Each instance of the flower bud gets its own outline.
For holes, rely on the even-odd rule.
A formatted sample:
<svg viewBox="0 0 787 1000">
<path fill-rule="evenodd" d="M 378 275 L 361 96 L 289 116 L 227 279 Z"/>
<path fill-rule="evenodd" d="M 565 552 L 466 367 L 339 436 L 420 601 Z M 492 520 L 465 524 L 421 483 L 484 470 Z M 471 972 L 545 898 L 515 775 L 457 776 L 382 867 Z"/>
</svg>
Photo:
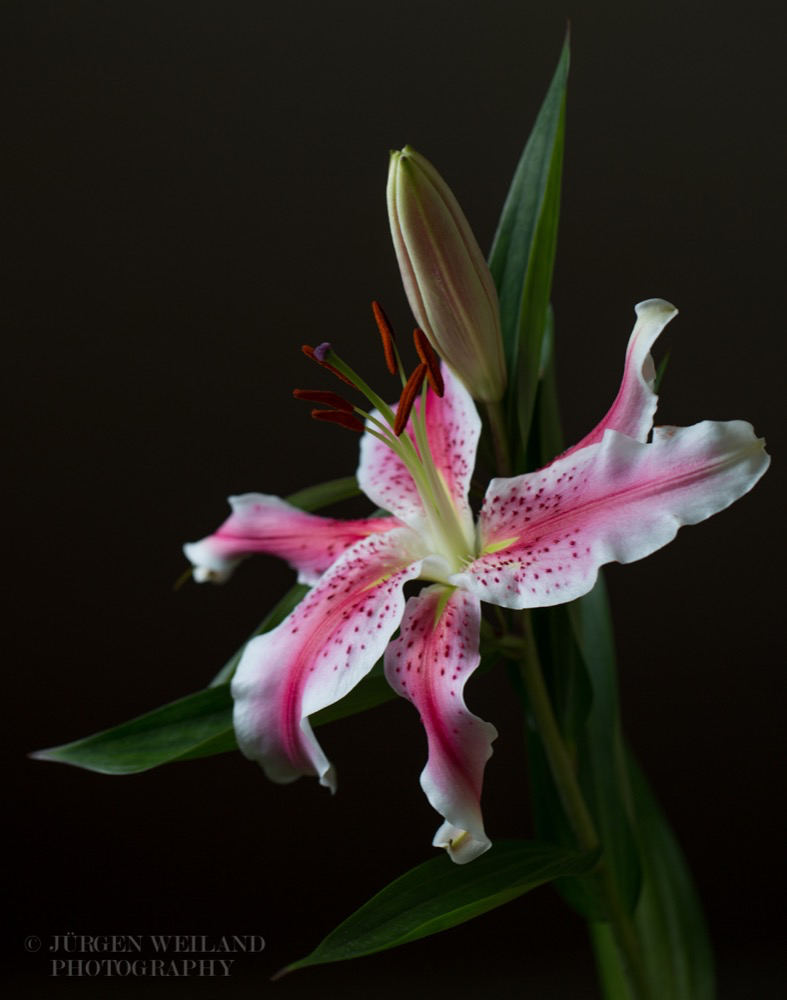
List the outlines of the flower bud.
<svg viewBox="0 0 787 1000">
<path fill-rule="evenodd" d="M 460 378 L 476 400 L 494 402 L 502 397 L 507 382 L 499 314 L 498 297 L 492 277 L 464 214 L 451 191 L 432 165 L 412 148 L 391 152 L 387 192 L 390 226 L 405 290 L 415 319 L 435 349 Z"/>
</svg>

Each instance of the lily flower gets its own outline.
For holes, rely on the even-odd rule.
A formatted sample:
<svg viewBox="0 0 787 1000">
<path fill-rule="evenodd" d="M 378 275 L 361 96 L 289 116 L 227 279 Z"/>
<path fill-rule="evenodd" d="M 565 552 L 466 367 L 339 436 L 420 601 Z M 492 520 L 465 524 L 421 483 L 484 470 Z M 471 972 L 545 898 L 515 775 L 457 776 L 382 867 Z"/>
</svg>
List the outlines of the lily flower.
<svg viewBox="0 0 787 1000">
<path fill-rule="evenodd" d="M 651 346 L 677 310 L 660 299 L 639 304 L 618 395 L 603 421 L 578 444 L 538 471 L 491 481 L 476 524 L 467 498 L 481 426 L 475 406 L 463 383 L 443 366 L 444 396 L 424 388 L 399 439 L 386 430 L 395 409 L 382 406 L 368 417 L 361 442 L 358 483 L 371 502 L 391 516 L 343 522 L 304 513 L 274 497 L 255 493 L 230 500 L 234 512 L 215 534 L 184 548 L 200 579 L 225 579 L 239 559 L 253 552 L 268 552 L 287 560 L 313 588 L 280 626 L 248 642 L 232 682 L 235 728 L 242 753 L 261 764 L 270 779 L 285 783 L 310 774 L 335 791 L 336 773 L 313 734 L 308 717 L 348 694 L 382 655 L 388 683 L 419 710 L 428 742 L 428 761 L 420 781 L 429 801 L 444 820 L 433 840 L 461 864 L 489 849 L 480 806 L 482 778 L 497 730 L 466 708 L 462 689 L 478 664 L 481 602 L 519 610 L 573 601 L 592 589 L 602 564 L 640 560 L 670 542 L 682 525 L 697 523 L 727 507 L 753 487 L 770 463 L 762 442 L 745 421 L 705 422 L 685 428 L 657 427 L 649 440 L 656 403 Z M 405 601 L 403 587 L 416 579 L 428 585 Z"/>
</svg>

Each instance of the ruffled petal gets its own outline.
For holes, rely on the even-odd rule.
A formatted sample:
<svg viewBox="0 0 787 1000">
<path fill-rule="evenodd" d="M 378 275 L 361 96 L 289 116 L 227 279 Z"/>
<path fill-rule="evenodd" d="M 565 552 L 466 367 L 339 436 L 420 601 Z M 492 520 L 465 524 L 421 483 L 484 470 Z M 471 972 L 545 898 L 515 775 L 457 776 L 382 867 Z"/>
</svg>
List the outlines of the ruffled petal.
<svg viewBox="0 0 787 1000">
<path fill-rule="evenodd" d="M 381 655 L 400 621 L 404 607 L 403 585 L 418 575 L 420 568 L 419 540 L 408 528 L 400 528 L 385 535 L 375 535 L 356 543 L 328 570 L 319 583 L 277 628 L 248 642 L 232 682 L 235 732 L 243 755 L 260 763 L 271 780 L 286 783 L 306 774 L 317 775 L 321 783 L 335 790 L 335 773 L 313 734 L 307 717 L 342 698 L 365 676 Z"/>
<path fill-rule="evenodd" d="M 480 603 L 470 594 L 436 585 L 408 600 L 399 638 L 390 645 L 385 656 L 385 675 L 395 690 L 413 703 L 420 713 L 428 741 L 428 762 L 421 776 L 421 784 L 431 804 L 445 818 L 432 843 L 445 848 L 454 861 L 465 864 L 492 846 L 484 831 L 480 802 L 484 767 L 492 752 L 491 745 L 497 735 L 496 728 L 468 711 L 463 698 L 464 685 L 479 663 Z"/>
<path fill-rule="evenodd" d="M 472 516 L 467 499 L 481 428 L 481 422 L 472 399 L 460 380 L 443 364 L 441 368 L 446 392 L 441 399 L 429 390 L 426 399 L 426 430 L 432 459 L 461 518 L 471 525 Z M 360 463 L 357 474 L 359 486 L 371 501 L 420 532 L 426 531 L 427 520 L 421 500 L 410 472 L 398 456 L 384 442 L 366 432 L 361 439 Z M 415 444 L 412 416 L 406 431 Z M 421 400 L 415 403 L 415 412 L 420 412 Z"/>
<path fill-rule="evenodd" d="M 686 428 L 655 428 L 653 443 L 645 444 L 611 430 L 606 432 L 602 441 L 561 459 L 537 472 L 509 479 L 496 479 L 491 482 L 480 518 L 481 556 L 450 580 L 486 601 L 512 608 L 547 606 L 571 601 L 592 589 L 600 566 L 612 561 L 627 563 L 645 557 L 670 542 L 682 525 L 697 523 L 722 510 L 749 491 L 767 469 L 770 459 L 749 423 L 734 421 L 726 423 L 705 422 Z"/>
<path fill-rule="evenodd" d="M 665 327 L 678 312 L 674 306 L 662 299 L 651 299 L 639 303 L 635 308 L 637 319 L 628 344 L 624 366 L 624 374 L 617 397 L 603 420 L 583 439 L 564 453 L 564 457 L 601 440 L 607 429 L 614 430 L 642 442 L 646 441 L 651 429 L 659 398 L 654 391 L 656 372 L 650 350 Z"/>
<path fill-rule="evenodd" d="M 200 581 L 225 582 L 239 563 L 252 553 L 264 553 L 281 557 L 297 570 L 299 583 L 314 585 L 343 552 L 360 539 L 376 533 L 385 533 L 401 525 L 393 518 L 374 518 L 344 521 L 306 513 L 275 496 L 255 493 L 228 498 L 233 512 L 216 532 L 200 541 L 184 545 L 184 552 L 195 568 L 194 579 Z"/>
</svg>

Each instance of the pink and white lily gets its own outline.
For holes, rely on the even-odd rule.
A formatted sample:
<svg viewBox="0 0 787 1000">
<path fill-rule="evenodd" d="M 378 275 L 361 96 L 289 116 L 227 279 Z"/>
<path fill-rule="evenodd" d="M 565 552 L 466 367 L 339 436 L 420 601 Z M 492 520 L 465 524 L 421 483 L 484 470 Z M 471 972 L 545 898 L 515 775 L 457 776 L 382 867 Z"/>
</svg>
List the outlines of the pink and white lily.
<svg viewBox="0 0 787 1000">
<path fill-rule="evenodd" d="M 747 422 L 704 422 L 687 428 L 657 427 L 648 441 L 656 406 L 651 346 L 677 310 L 659 299 L 639 304 L 619 394 L 603 421 L 577 445 L 537 472 L 491 481 L 476 524 L 467 498 L 481 426 L 473 401 L 461 382 L 444 366 L 445 394 L 442 399 L 429 392 L 416 405 L 398 446 L 380 432 L 384 417 L 373 413 L 362 439 L 358 481 L 367 498 L 392 516 L 343 522 L 304 513 L 275 497 L 255 493 L 230 500 L 234 512 L 215 534 L 184 548 L 198 579 L 225 580 L 239 560 L 254 552 L 270 552 L 288 561 L 313 588 L 284 622 L 248 643 L 232 683 L 235 728 L 241 750 L 278 783 L 311 774 L 335 791 L 335 772 L 315 737 L 308 717 L 345 696 L 383 655 L 388 683 L 419 710 L 428 741 L 428 762 L 420 780 L 429 801 L 444 819 L 433 841 L 461 864 L 491 847 L 483 825 L 480 802 L 483 773 L 497 730 L 467 710 L 462 688 L 479 663 L 481 601 L 517 610 L 565 603 L 591 591 L 602 564 L 638 560 L 672 541 L 681 525 L 694 524 L 727 507 L 753 487 L 770 463 L 762 442 Z M 417 579 L 429 585 L 405 601 L 403 585 Z"/>
</svg>

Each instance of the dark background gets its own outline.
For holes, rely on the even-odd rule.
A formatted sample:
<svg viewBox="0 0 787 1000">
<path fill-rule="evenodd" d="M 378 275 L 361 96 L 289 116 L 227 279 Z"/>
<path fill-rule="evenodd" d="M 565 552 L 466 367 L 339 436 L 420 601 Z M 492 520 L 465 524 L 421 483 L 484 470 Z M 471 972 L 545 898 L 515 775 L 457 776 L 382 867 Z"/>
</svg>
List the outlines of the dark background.
<svg viewBox="0 0 787 1000">
<path fill-rule="evenodd" d="M 569 15 L 573 40 L 562 220 L 554 294 L 566 435 L 576 441 L 600 418 L 615 395 L 635 301 L 661 295 L 682 310 L 657 347 L 673 351 L 658 419 L 669 424 L 744 417 L 769 439 L 776 466 L 750 497 L 641 564 L 609 570 L 618 637 L 625 726 L 691 861 L 719 952 L 720 999 L 780 996 L 778 958 L 784 932 L 782 851 L 783 605 L 776 588 L 784 558 L 777 511 L 784 395 L 782 5 L 737 3 L 346 2 L 113 2 L 6 3 L 5 230 L 10 246 L 4 349 L 11 438 L 6 535 L 8 734 L 11 928 L 5 938 L 17 996 L 217 995 L 209 981 L 48 980 L 46 955 L 24 953 L 29 934 L 262 934 L 267 951 L 239 963 L 226 996 L 313 997 L 366 988 L 420 997 L 492 983 L 496 997 L 597 998 L 583 927 L 547 888 L 450 933 L 384 956 L 301 974 L 273 987 L 266 977 L 309 949 L 343 917 L 396 875 L 428 857 L 437 819 L 417 786 L 425 752 L 415 711 L 398 701 L 320 734 L 340 773 L 340 793 L 333 799 L 311 780 L 277 788 L 237 754 L 115 779 L 24 759 L 29 751 L 86 735 L 204 686 L 292 579 L 285 567 L 261 558 L 225 588 L 171 587 L 185 567 L 179 546 L 217 527 L 229 493 L 257 490 L 282 493 L 354 471 L 358 439 L 337 428 L 316 426 L 290 395 L 292 386 L 324 384 L 298 351 L 301 343 L 329 339 L 379 384 L 383 377 L 368 301 L 380 297 L 400 330 L 411 324 L 387 230 L 384 191 L 389 147 L 412 143 L 438 165 L 462 203 L 483 247 L 489 246 L 509 180 L 556 63 Z M 485 814 L 491 838 L 530 833 L 526 791 L 521 778 L 521 726 L 503 676 L 491 674 L 469 692 L 471 706 L 501 730 L 485 787 Z"/>
</svg>

